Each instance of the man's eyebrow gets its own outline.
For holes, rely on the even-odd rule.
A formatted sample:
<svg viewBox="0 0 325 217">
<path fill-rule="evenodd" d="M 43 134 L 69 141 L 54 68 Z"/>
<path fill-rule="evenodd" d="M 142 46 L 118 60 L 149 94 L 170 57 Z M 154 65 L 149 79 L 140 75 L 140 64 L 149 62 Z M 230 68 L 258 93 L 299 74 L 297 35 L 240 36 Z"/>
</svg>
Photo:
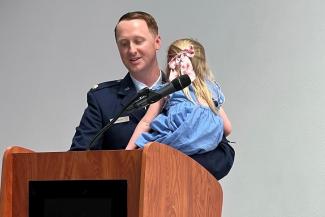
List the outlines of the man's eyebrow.
<svg viewBox="0 0 325 217">
<path fill-rule="evenodd" d="M 121 39 L 117 39 L 117 42 L 129 41 L 130 40 L 123 38 L 119 38 Z"/>
<path fill-rule="evenodd" d="M 138 36 L 133 39 L 137 40 L 141 39 L 139 40 L 145 40 L 145 37 Z"/>
</svg>

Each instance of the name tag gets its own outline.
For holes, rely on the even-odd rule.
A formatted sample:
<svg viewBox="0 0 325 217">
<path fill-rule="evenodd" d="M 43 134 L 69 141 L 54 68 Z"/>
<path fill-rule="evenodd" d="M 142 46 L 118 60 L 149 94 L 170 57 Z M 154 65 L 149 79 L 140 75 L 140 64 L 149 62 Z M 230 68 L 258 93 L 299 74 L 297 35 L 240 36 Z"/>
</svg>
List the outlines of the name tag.
<svg viewBox="0 0 325 217">
<path fill-rule="evenodd" d="M 116 120 L 114 124 L 120 123 L 129 122 L 130 120 L 129 116 L 124 116 L 126 117 L 120 117 Z M 113 119 L 110 119 L 111 122 Z"/>
</svg>

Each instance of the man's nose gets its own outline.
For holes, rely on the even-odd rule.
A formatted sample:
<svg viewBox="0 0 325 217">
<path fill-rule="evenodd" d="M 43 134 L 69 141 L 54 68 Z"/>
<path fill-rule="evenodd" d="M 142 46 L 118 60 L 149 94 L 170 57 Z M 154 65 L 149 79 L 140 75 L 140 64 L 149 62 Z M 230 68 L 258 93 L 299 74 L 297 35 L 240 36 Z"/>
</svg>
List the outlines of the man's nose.
<svg viewBox="0 0 325 217">
<path fill-rule="evenodd" d="M 130 43 L 129 50 L 130 53 L 133 54 L 137 52 L 137 49 L 135 44 L 134 43 Z"/>
</svg>

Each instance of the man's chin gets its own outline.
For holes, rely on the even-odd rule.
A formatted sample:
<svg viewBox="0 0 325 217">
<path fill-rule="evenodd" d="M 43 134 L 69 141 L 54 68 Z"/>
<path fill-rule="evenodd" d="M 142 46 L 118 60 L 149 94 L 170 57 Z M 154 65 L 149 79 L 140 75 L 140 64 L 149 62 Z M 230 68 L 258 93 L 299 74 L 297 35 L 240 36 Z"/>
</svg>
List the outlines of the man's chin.
<svg viewBox="0 0 325 217">
<path fill-rule="evenodd" d="M 142 70 L 143 72 L 143 67 L 129 67 L 129 72 L 131 72 L 133 74 L 141 73 Z"/>
</svg>

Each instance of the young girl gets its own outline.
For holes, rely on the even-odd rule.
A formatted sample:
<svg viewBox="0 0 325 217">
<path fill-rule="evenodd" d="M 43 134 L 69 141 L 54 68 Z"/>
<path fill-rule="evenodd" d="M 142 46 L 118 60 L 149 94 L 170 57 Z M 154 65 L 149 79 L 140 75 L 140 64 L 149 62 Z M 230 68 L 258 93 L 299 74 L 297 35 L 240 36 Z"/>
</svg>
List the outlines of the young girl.
<svg viewBox="0 0 325 217">
<path fill-rule="evenodd" d="M 180 91 L 170 94 L 169 98 L 161 100 L 151 105 L 145 115 L 137 126 L 126 148 L 127 150 L 131 150 L 137 147 L 143 148 L 146 143 L 155 141 L 160 143 L 167 144 L 179 150 L 188 155 L 207 152 L 216 148 L 221 140 L 223 135 L 228 136 L 231 132 L 231 124 L 225 112 L 222 107 L 224 100 L 224 96 L 219 87 L 213 80 L 212 74 L 209 70 L 206 62 L 205 51 L 202 45 L 198 42 L 192 39 L 179 39 L 172 43 L 168 50 L 168 56 L 167 75 L 170 81 L 179 75 L 186 74 L 190 77 L 192 82 L 190 86 Z"/>
</svg>

